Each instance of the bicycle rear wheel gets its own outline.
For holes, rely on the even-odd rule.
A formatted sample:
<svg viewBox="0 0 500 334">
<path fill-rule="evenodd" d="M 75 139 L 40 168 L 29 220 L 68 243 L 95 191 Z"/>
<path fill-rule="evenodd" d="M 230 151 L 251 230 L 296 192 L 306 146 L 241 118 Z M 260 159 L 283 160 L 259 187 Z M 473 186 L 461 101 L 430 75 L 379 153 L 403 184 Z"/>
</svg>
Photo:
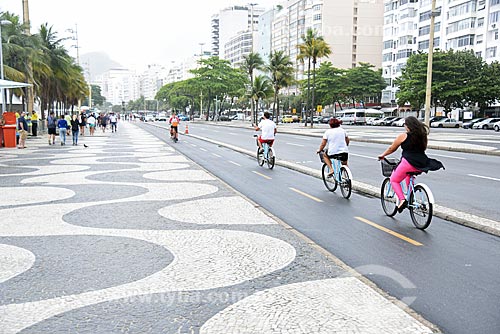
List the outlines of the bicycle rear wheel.
<svg viewBox="0 0 500 334">
<path fill-rule="evenodd" d="M 268 155 L 267 164 L 269 169 L 273 169 L 275 165 L 275 159 L 274 150 L 271 148 L 269 148 L 268 151 Z"/>
<path fill-rule="evenodd" d="M 409 210 L 412 221 L 416 228 L 423 230 L 427 228 L 430 224 L 432 218 L 433 210 L 433 206 L 429 199 L 429 195 L 425 189 L 425 188 L 419 185 L 415 185 L 414 192 L 410 195 Z"/>
<path fill-rule="evenodd" d="M 258 147 L 257 150 L 257 161 L 259 165 L 259 166 L 263 166 L 265 161 L 264 160 L 264 154 Z"/>
<path fill-rule="evenodd" d="M 334 176 L 328 176 L 328 175 L 331 171 L 327 164 L 325 163 L 322 168 L 322 178 L 325 186 L 330 192 L 334 192 L 335 191 L 337 187 L 337 183 Z"/>
<path fill-rule="evenodd" d="M 349 176 L 349 173 L 347 169 L 349 167 L 342 166 L 340 170 L 340 177 L 341 181 L 340 183 L 340 187 L 343 197 L 347 199 L 350 198 L 352 191 L 352 182 Z"/>
<path fill-rule="evenodd" d="M 390 183 L 390 179 L 386 178 L 383 182 L 382 186 L 381 187 L 381 202 L 383 210 L 387 216 L 392 217 L 396 214 L 397 210 L 396 197 L 396 195 Z"/>
</svg>

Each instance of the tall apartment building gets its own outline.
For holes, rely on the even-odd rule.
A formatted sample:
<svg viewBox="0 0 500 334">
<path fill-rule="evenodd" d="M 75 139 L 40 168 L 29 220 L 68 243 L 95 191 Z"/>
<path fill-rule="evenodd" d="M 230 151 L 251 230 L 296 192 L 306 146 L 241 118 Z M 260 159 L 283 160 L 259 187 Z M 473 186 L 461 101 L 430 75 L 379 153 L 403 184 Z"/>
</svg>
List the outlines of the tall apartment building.
<svg viewBox="0 0 500 334">
<path fill-rule="evenodd" d="M 499 35 L 500 21 L 500 0 L 436 0 L 436 8 L 439 15 L 435 17 L 435 25 L 434 48 L 444 50 L 473 50 L 477 56 L 482 58 L 489 63 L 500 59 L 498 49 L 500 45 Z M 394 80 L 401 75 L 401 71 L 410 55 L 418 51 L 429 52 L 429 41 L 431 10 L 432 0 L 385 0 L 384 5 L 383 69 L 383 75 L 389 85 L 382 93 L 382 103 L 388 103 L 395 102 L 397 89 L 394 85 Z"/>
<path fill-rule="evenodd" d="M 335 67 L 347 69 L 354 67 L 360 62 L 367 62 L 380 69 L 382 62 L 383 10 L 383 3 L 379 1 L 345 0 L 340 1 L 322 0 L 287 0 L 282 2 L 282 9 L 275 14 L 273 23 L 272 50 L 287 50 L 297 70 L 297 80 L 304 79 L 307 67 L 296 60 L 298 53 L 298 45 L 304 42 L 302 37 L 310 27 L 319 33 L 331 47 L 332 53 L 328 58 L 321 59 L 318 64 L 322 61 L 330 61 Z"/>
<path fill-rule="evenodd" d="M 98 81 L 101 82 L 101 93 L 106 99 L 106 101 L 111 103 L 114 105 L 121 105 L 122 101 L 127 102 L 131 100 L 137 100 L 140 96 L 140 85 L 138 76 L 133 72 L 124 68 L 114 68 L 116 69 L 111 69 L 104 73 Z"/>
<path fill-rule="evenodd" d="M 232 6 L 220 10 L 218 14 L 213 15 L 211 20 L 212 30 L 212 55 L 224 58 L 226 53 L 225 50 L 226 44 L 236 35 L 241 33 L 241 32 L 253 29 L 257 29 L 258 21 L 258 17 L 264 12 L 264 8 L 245 6 Z"/>
</svg>

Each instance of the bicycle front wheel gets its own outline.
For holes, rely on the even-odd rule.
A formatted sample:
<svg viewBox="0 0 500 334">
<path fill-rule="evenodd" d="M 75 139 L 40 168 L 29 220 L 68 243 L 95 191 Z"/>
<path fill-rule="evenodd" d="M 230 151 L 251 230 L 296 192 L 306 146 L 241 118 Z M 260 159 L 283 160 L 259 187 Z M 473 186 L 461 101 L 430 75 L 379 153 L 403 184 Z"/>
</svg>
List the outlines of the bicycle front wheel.
<svg viewBox="0 0 500 334">
<path fill-rule="evenodd" d="M 390 183 L 390 179 L 386 178 L 383 182 L 382 186 L 381 187 L 381 202 L 383 210 L 387 216 L 392 217 L 396 214 L 397 210 L 396 197 L 396 195 Z"/>
<path fill-rule="evenodd" d="M 328 191 L 333 192 L 335 191 L 337 187 L 337 183 L 334 176 L 328 176 L 328 175 L 331 171 L 327 164 L 325 163 L 322 168 L 322 177 L 324 184 Z"/>
<path fill-rule="evenodd" d="M 413 192 L 410 196 L 409 210 L 412 221 L 416 228 L 423 230 L 427 228 L 430 224 L 432 218 L 433 210 L 433 205 L 430 201 L 430 197 L 425 188 L 419 185 L 416 185 Z"/>
<path fill-rule="evenodd" d="M 259 166 L 263 166 L 265 161 L 264 160 L 264 154 L 258 147 L 257 150 L 257 161 L 259 165 Z"/>
<path fill-rule="evenodd" d="M 348 169 L 347 168 L 349 167 L 342 166 L 340 170 L 340 179 L 341 177 L 340 187 L 343 197 L 347 199 L 350 198 L 352 191 L 352 182 L 349 175 Z"/>
<path fill-rule="evenodd" d="M 273 169 L 275 165 L 275 159 L 274 150 L 271 148 L 270 147 L 268 151 L 268 155 L 267 164 L 269 169 Z"/>
</svg>

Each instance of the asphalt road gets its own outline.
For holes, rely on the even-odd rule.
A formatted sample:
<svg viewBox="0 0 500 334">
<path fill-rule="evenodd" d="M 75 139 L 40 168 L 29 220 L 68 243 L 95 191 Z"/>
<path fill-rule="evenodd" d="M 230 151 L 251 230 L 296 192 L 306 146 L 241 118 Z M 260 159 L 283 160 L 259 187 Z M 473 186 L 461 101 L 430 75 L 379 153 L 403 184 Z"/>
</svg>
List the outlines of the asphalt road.
<svg viewBox="0 0 500 334">
<path fill-rule="evenodd" d="M 384 215 L 379 200 L 354 193 L 350 200 L 343 199 L 340 194 L 326 191 L 321 180 L 277 166 L 273 171 L 259 166 L 253 158 L 202 140 L 182 136 L 178 144 L 168 143 L 268 211 L 305 235 L 369 279 L 391 295 L 403 301 L 446 333 L 498 333 L 500 329 L 499 307 L 500 293 L 499 286 L 500 238 L 436 218 L 426 232 L 414 229 L 407 211 L 392 219 Z M 197 135 L 206 136 L 225 141 L 249 149 L 255 149 L 252 132 L 242 129 L 221 129 L 190 125 L 190 131 L 196 131 Z M 280 135 L 276 148 L 279 159 L 297 151 L 314 152 L 319 139 L 305 138 L 295 141 L 294 136 Z M 379 174 L 379 167 L 376 161 L 352 155 L 351 165 L 365 165 L 371 176 Z M 142 125 L 165 141 L 167 136 L 163 129 Z M 310 157 L 302 160 L 304 164 L 320 164 L 315 155 L 310 153 Z M 437 180 L 426 177 L 435 194 L 439 194 Z M 359 154 L 369 157 L 382 147 L 373 147 Z M 443 182 L 442 187 L 453 185 L 447 177 Z M 473 184 L 465 194 L 471 194 L 470 189 L 484 189 Z M 447 160 L 443 162 L 450 165 L 449 169 L 455 168 L 451 159 Z M 355 177 L 360 178 L 361 172 L 354 169 Z"/>
<path fill-rule="evenodd" d="M 500 208 L 492 199 L 499 199 L 498 190 L 500 183 L 500 156 L 495 156 L 444 151 L 428 149 L 428 155 L 441 161 L 447 169 L 422 175 L 417 178 L 417 182 L 423 182 L 430 186 L 438 204 L 450 208 L 493 220 L 498 221 L 500 216 Z M 382 184 L 383 178 L 380 169 L 380 165 L 376 158 L 389 145 L 363 142 L 352 142 L 350 149 L 350 160 L 349 164 L 355 180 L 378 187 Z M 321 140 L 317 137 L 303 136 L 279 133 L 274 146 L 279 159 L 284 160 L 317 169 L 321 169 L 321 163 L 315 153 Z M 231 144 L 251 151 L 255 150 L 254 131 L 245 128 L 217 126 L 196 123 L 190 125 L 190 132 L 200 136 Z M 459 129 L 432 129 L 433 137 L 440 137 L 452 138 L 456 135 L 455 131 L 462 131 L 470 135 L 460 135 L 463 139 L 472 140 L 478 143 L 500 144 L 500 134 L 498 140 L 484 139 L 485 136 L 494 136 L 498 133 L 491 131 Z M 358 137 L 360 132 L 376 131 L 381 133 L 378 138 L 393 138 L 401 132 L 400 128 L 369 127 L 365 130 L 360 131 L 361 127 L 349 127 L 348 132 L 355 132 Z M 392 155 L 400 158 L 400 150 Z"/>
</svg>

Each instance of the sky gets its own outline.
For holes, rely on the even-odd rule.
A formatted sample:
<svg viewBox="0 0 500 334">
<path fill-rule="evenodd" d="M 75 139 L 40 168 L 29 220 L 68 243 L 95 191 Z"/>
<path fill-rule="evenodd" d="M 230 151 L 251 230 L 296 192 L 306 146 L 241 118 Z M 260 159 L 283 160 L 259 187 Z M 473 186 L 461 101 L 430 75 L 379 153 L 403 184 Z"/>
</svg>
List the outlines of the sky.
<svg viewBox="0 0 500 334">
<path fill-rule="evenodd" d="M 30 0 L 29 7 L 32 34 L 36 32 L 41 24 L 48 23 L 58 33 L 58 37 L 71 37 L 70 29 L 77 30 L 80 55 L 91 52 L 103 52 L 109 55 L 111 59 L 130 69 L 143 69 L 149 64 L 158 64 L 168 66 L 173 62 L 178 62 L 201 52 L 202 42 L 204 51 L 210 51 L 211 16 L 227 6 L 247 4 L 251 1 L 231 0 L 144 0 L 137 1 L 116 0 Z M 0 11 L 8 11 L 22 17 L 22 0 L 1 0 Z M 270 9 L 279 0 L 258 0 L 258 6 Z M 70 46 L 75 43 L 68 40 L 66 45 L 71 55 L 76 58 L 76 48 Z"/>
</svg>

